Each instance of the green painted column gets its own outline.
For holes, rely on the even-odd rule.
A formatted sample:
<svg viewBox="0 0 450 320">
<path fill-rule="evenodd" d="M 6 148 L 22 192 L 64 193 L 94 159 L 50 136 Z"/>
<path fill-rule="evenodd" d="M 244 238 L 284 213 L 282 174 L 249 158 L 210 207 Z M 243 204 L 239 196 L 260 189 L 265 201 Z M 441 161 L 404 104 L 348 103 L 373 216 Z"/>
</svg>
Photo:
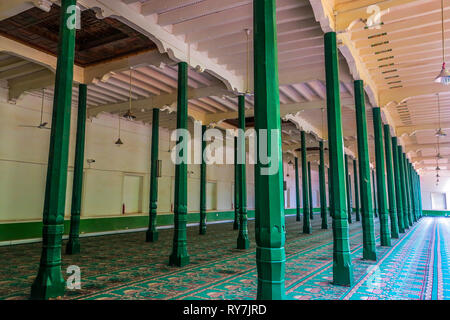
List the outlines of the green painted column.
<svg viewBox="0 0 450 320">
<path fill-rule="evenodd" d="M 329 198 L 328 196 L 329 206 L 329 214 L 331 218 L 332 216 L 333 211 L 332 208 L 332 187 L 331 178 L 330 169 L 328 166 L 327 170 L 328 178 L 328 192 Z"/>
<path fill-rule="evenodd" d="M 260 134 L 262 130 L 268 130 L 268 147 L 273 139 L 272 132 L 276 135 L 277 154 L 271 154 L 277 163 L 279 170 L 265 172 L 269 167 L 276 164 L 262 164 L 258 151 L 257 161 L 255 167 L 255 225 L 256 249 L 256 261 L 258 274 L 257 299 L 262 300 L 276 300 L 285 298 L 285 227 L 282 158 L 281 128 L 277 55 L 276 0 L 260 0 L 253 3 L 254 17 L 254 59 L 255 101 L 254 107 L 255 125 L 258 142 L 257 150 L 259 150 Z"/>
<path fill-rule="evenodd" d="M 418 183 L 418 187 L 419 199 L 418 197 L 419 201 L 419 215 L 422 219 L 423 216 L 422 201 L 421 182 L 420 179 L 420 175 L 418 174 L 417 173 Z"/>
<path fill-rule="evenodd" d="M 394 176 L 392 158 L 392 148 L 391 141 L 390 128 L 388 124 L 384 124 L 384 129 L 385 155 L 387 178 L 386 176 L 389 204 L 389 209 L 391 232 L 391 238 L 399 238 L 399 230 L 397 214 L 396 200 L 397 194 L 395 188 Z"/>
<path fill-rule="evenodd" d="M 84 159 L 85 137 L 86 115 L 87 89 L 87 85 L 81 83 L 79 86 L 78 111 L 76 140 L 75 159 L 73 179 L 72 195 L 71 214 L 69 239 L 66 248 L 66 254 L 75 254 L 80 253 L 79 231 L 82 194 Z"/>
<path fill-rule="evenodd" d="M 158 190 L 157 172 L 158 168 L 159 146 L 159 108 L 154 108 L 152 116 L 152 134 L 151 157 L 150 180 L 150 196 L 149 225 L 148 229 L 146 233 L 146 242 L 156 242 L 158 239 L 158 232 L 156 228 L 157 222 L 157 212 Z"/>
<path fill-rule="evenodd" d="M 354 175 L 355 201 L 355 219 L 356 221 L 360 221 L 360 210 L 359 195 L 358 188 L 359 190 L 358 181 L 358 176 L 357 161 L 355 158 L 353 161 Z"/>
<path fill-rule="evenodd" d="M 203 138 L 205 135 L 206 129 L 206 125 L 202 125 L 202 157 L 200 171 L 200 217 L 199 234 L 202 235 L 206 234 L 206 228 L 207 230 L 206 221 L 207 217 L 206 212 L 206 164 L 204 157 L 206 146 L 206 142 Z"/>
<path fill-rule="evenodd" d="M 301 219 L 301 210 L 300 197 L 300 193 L 299 188 L 300 190 L 299 181 L 299 176 L 298 159 L 299 158 L 295 157 L 295 173 L 296 191 L 296 221 L 300 221 Z"/>
<path fill-rule="evenodd" d="M 319 174 L 319 184 L 320 198 L 321 220 L 321 228 L 324 229 L 328 229 L 327 208 L 326 194 L 325 171 L 324 149 L 324 145 L 323 141 L 320 141 L 319 144 L 320 155 Z"/>
<path fill-rule="evenodd" d="M 235 212 L 233 227 L 234 231 L 239 229 L 239 179 L 239 171 L 237 163 L 238 155 L 237 157 L 238 151 L 237 152 L 238 146 L 238 141 L 237 143 L 238 138 L 234 136 L 234 168 L 235 178 L 234 185 L 235 203 L 234 214 Z"/>
<path fill-rule="evenodd" d="M 407 160 L 407 164 L 409 179 L 409 183 L 411 198 L 411 202 L 412 206 L 411 211 L 411 218 L 413 222 L 413 223 L 417 222 L 415 214 L 416 214 L 416 199 L 414 191 L 414 183 L 412 175 L 412 166 L 409 160 Z"/>
<path fill-rule="evenodd" d="M 248 249 L 250 245 L 248 236 L 247 217 L 246 171 L 246 155 L 245 132 L 245 96 L 241 94 L 238 98 L 239 131 L 238 140 L 238 154 L 237 152 L 238 160 L 239 184 L 239 199 L 240 203 L 239 208 L 239 229 L 237 243 L 237 249 Z"/>
<path fill-rule="evenodd" d="M 381 115 L 380 108 L 376 107 L 377 108 L 373 108 L 373 121 L 375 140 L 376 175 L 377 181 L 377 190 L 378 204 L 380 219 L 380 234 L 381 246 L 391 246 L 391 236 L 389 228 L 389 220 L 387 204 L 386 186 L 385 173 L 385 168 L 383 146 L 383 139 Z"/>
<path fill-rule="evenodd" d="M 419 203 L 418 205 L 419 197 L 420 195 L 418 194 L 417 187 L 417 180 L 416 173 L 411 163 L 411 169 L 413 180 L 414 191 L 415 199 L 415 213 L 416 223 L 419 219 Z"/>
<path fill-rule="evenodd" d="M 61 9 L 58 54 L 56 73 L 51 132 L 44 205 L 43 215 L 42 250 L 38 274 L 32 285 L 31 292 L 31 299 L 47 299 L 64 295 L 65 282 L 61 272 L 61 246 L 64 229 L 64 219 L 67 178 L 68 155 L 70 132 L 70 123 L 72 96 L 73 73 L 76 29 L 70 29 L 66 21 L 71 17 L 71 13 L 67 13 L 69 6 L 76 5 L 76 0 L 62 0 Z"/>
<path fill-rule="evenodd" d="M 325 53 L 326 87 L 327 91 L 327 114 L 329 145 L 329 158 L 332 188 L 333 243 L 333 283 L 337 285 L 351 286 L 353 282 L 353 271 L 351 261 L 348 224 L 347 216 L 346 195 L 345 181 L 346 177 L 344 169 L 344 151 L 343 140 L 342 117 L 340 102 L 340 91 L 338 53 L 335 32 L 329 32 L 324 35 Z"/>
<path fill-rule="evenodd" d="M 364 89 L 364 85 L 362 80 L 356 80 L 354 83 L 356 119 L 357 129 L 357 138 L 359 166 L 359 174 L 361 202 L 361 210 L 363 237 L 363 259 L 377 261 L 376 246 L 374 224 L 374 217 L 372 205 L 372 192 L 371 187 L 369 147 L 368 143 L 367 124 Z"/>
<path fill-rule="evenodd" d="M 398 159 L 399 167 L 400 179 L 401 191 L 402 205 L 403 225 L 405 231 L 409 228 L 408 209 L 408 201 L 406 189 L 406 185 L 404 167 L 403 155 L 402 146 L 398 145 Z"/>
<path fill-rule="evenodd" d="M 314 219 L 313 208 L 314 210 L 312 195 L 312 187 L 311 168 L 311 164 L 308 160 L 308 190 L 310 209 L 310 219 L 312 220 Z"/>
<path fill-rule="evenodd" d="M 344 158 L 345 164 L 346 183 L 346 185 L 347 193 L 346 191 L 347 197 L 347 214 L 348 222 L 351 223 L 352 223 L 352 201 L 351 182 L 351 177 L 349 173 L 348 164 L 348 155 L 345 154 Z"/>
<path fill-rule="evenodd" d="M 375 170 L 376 169 L 372 170 L 372 174 L 373 194 L 373 204 L 374 216 L 377 217 L 378 217 L 377 199 L 377 194 L 376 181 L 375 174 Z"/>
<path fill-rule="evenodd" d="M 398 158 L 398 142 L 397 137 L 392 137 L 392 155 L 394 167 L 394 178 L 396 194 L 396 201 L 397 207 L 396 205 L 397 213 L 399 230 L 400 234 L 405 232 L 404 227 L 403 214 L 402 193 L 402 189 L 400 175 L 400 168 Z"/>
<path fill-rule="evenodd" d="M 411 201 L 411 196 L 409 186 L 408 172 L 408 168 L 406 159 L 406 155 L 404 152 L 402 155 L 405 184 L 406 199 L 407 205 L 407 210 L 406 215 L 408 224 L 411 228 L 412 224 L 411 213 L 412 208 Z"/>
<path fill-rule="evenodd" d="M 175 165 L 175 186 L 174 209 L 174 232 L 172 253 L 169 258 L 169 265 L 174 266 L 182 267 L 188 264 L 190 259 L 188 254 L 187 245 L 187 234 L 186 230 L 187 216 L 187 158 L 188 160 L 187 150 L 188 142 L 180 132 L 177 138 L 177 144 L 180 150 L 178 154 L 181 161 Z M 187 130 L 188 108 L 188 65 L 185 61 L 178 63 L 178 86 L 177 109 L 177 130 Z"/>
<path fill-rule="evenodd" d="M 310 217 L 309 190 L 308 177 L 307 158 L 306 136 L 304 131 L 301 131 L 301 149 L 302 171 L 302 185 L 303 219 L 303 233 L 310 234 L 312 233 Z"/>
</svg>

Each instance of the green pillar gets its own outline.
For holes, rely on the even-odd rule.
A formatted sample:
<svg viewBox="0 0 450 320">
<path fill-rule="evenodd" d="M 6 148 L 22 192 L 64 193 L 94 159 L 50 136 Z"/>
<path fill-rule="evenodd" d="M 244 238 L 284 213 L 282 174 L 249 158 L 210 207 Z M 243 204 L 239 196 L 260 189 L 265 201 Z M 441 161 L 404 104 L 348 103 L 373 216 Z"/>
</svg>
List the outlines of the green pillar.
<svg viewBox="0 0 450 320">
<path fill-rule="evenodd" d="M 419 210 L 418 203 L 418 198 L 419 196 L 417 192 L 417 184 L 416 177 L 413 165 L 411 163 L 411 174 L 413 182 L 414 201 L 415 202 L 414 213 L 415 222 L 417 222 L 419 218 L 419 213 L 418 215 Z"/>
<path fill-rule="evenodd" d="M 175 186 L 174 209 L 174 232 L 172 252 L 169 259 L 169 265 L 174 266 L 182 267 L 188 264 L 190 260 L 187 249 L 187 235 L 186 231 L 187 215 L 187 161 L 188 157 L 187 152 L 188 141 L 182 136 L 180 132 L 177 138 L 177 146 L 179 146 L 179 155 L 181 162 L 175 165 Z M 185 61 L 178 63 L 178 87 L 177 110 L 177 130 L 187 130 L 188 108 L 188 65 Z"/>
<path fill-rule="evenodd" d="M 377 257 L 376 252 L 376 246 L 374 226 L 374 217 L 372 205 L 372 194 L 371 187 L 369 147 L 368 142 L 367 125 L 365 101 L 364 90 L 364 85 L 362 80 L 357 80 L 354 82 L 355 102 L 357 133 L 358 154 L 359 164 L 359 171 L 361 202 L 361 210 L 363 237 L 363 259 L 376 261 Z"/>
<path fill-rule="evenodd" d="M 327 93 L 327 112 L 329 147 L 329 158 L 332 188 L 333 243 L 333 283 L 337 285 L 351 286 L 353 282 L 353 273 L 351 261 L 348 224 L 347 216 L 346 195 L 345 181 L 346 177 L 344 169 L 344 152 L 342 122 L 342 116 L 340 102 L 340 87 L 339 76 L 338 53 L 335 32 L 329 32 L 324 35 L 325 53 L 326 85 Z"/>
<path fill-rule="evenodd" d="M 378 217 L 377 199 L 377 194 L 376 181 L 375 174 L 375 170 L 376 169 L 372 170 L 372 175 L 373 193 L 373 204 L 374 216 L 377 217 Z"/>
<path fill-rule="evenodd" d="M 238 231 L 239 227 L 239 176 L 239 171 L 237 163 L 238 155 L 237 157 L 238 151 L 237 152 L 238 146 L 238 138 L 234 136 L 234 169 L 235 177 L 234 186 L 235 204 L 234 213 L 235 213 L 234 218 L 233 229 Z"/>
<path fill-rule="evenodd" d="M 295 173 L 296 191 L 296 221 L 300 221 L 301 213 L 301 208 L 299 190 L 299 176 L 298 163 L 298 159 L 299 158 L 295 157 Z"/>
<path fill-rule="evenodd" d="M 314 219 L 313 208 L 314 210 L 312 195 L 312 186 L 311 169 L 311 164 L 308 160 L 308 191 L 310 207 L 310 219 L 312 220 Z"/>
<path fill-rule="evenodd" d="M 156 220 L 157 216 L 158 185 L 157 177 L 158 163 L 159 139 L 159 108 L 154 108 L 152 116 L 152 134 L 151 157 L 150 182 L 150 196 L 149 225 L 148 229 L 146 233 L 146 242 L 156 242 L 158 239 L 158 232 L 156 228 L 157 222 Z"/>
<path fill-rule="evenodd" d="M 383 139 L 381 115 L 380 108 L 376 107 L 377 108 L 373 108 L 373 121 L 375 140 L 375 151 L 376 165 L 377 191 L 378 201 L 380 220 L 380 232 L 381 246 L 391 246 L 391 237 L 389 227 L 389 220 L 387 204 L 386 186 L 385 173 L 385 168 L 383 146 Z"/>
<path fill-rule="evenodd" d="M 355 201 L 355 217 L 356 221 L 360 221 L 359 195 L 358 188 L 359 190 L 358 181 L 358 176 L 357 161 L 355 158 L 353 161 L 354 175 Z"/>
<path fill-rule="evenodd" d="M 246 182 L 246 156 L 245 133 L 245 96 L 241 94 L 238 98 L 239 129 L 238 142 L 238 154 L 237 152 L 238 160 L 239 184 L 239 199 L 240 203 L 239 208 L 239 229 L 237 243 L 237 249 L 248 249 L 250 244 L 248 236 L 247 219 L 247 205 Z"/>
<path fill-rule="evenodd" d="M 399 230 L 400 234 L 405 232 L 404 227 L 403 214 L 402 193 L 402 189 L 400 175 L 400 170 L 398 158 L 398 144 L 397 137 L 392 137 L 392 155 L 394 167 L 394 174 L 396 201 L 397 207 L 396 205 L 397 213 Z"/>
<path fill-rule="evenodd" d="M 419 197 L 418 195 L 419 205 L 419 214 L 420 218 L 423 217 L 422 203 L 422 199 L 421 186 L 420 176 L 421 175 L 417 174 L 418 184 L 418 189 Z"/>
<path fill-rule="evenodd" d="M 324 149 L 324 145 L 323 141 L 320 141 L 319 144 L 320 153 L 319 176 L 320 201 L 321 215 L 321 228 L 324 229 L 328 229 L 327 208 L 326 193 L 325 172 Z"/>
<path fill-rule="evenodd" d="M 352 201 L 351 182 L 351 177 L 349 173 L 348 166 L 348 155 L 345 154 L 344 158 L 345 164 L 346 183 L 347 195 L 347 214 L 348 222 L 351 223 L 352 223 Z"/>
<path fill-rule="evenodd" d="M 408 209 L 408 199 L 406 189 L 406 185 L 404 168 L 403 153 L 402 148 L 399 144 L 398 149 L 398 158 L 400 178 L 401 192 L 402 205 L 403 225 L 405 231 L 409 228 Z"/>
<path fill-rule="evenodd" d="M 76 0 L 62 0 L 61 9 L 58 54 L 53 105 L 52 126 L 51 132 L 44 205 L 43 215 L 42 250 L 38 274 L 32 285 L 31 292 L 31 299 L 47 299 L 64 295 L 65 283 L 61 271 L 61 247 L 64 224 L 65 200 L 67 180 L 68 155 L 70 132 L 70 122 L 72 95 L 73 74 L 76 28 L 70 29 L 66 21 L 71 17 L 71 13 L 67 13 L 69 6 L 76 5 Z"/>
<path fill-rule="evenodd" d="M 310 217 L 309 190 L 308 178 L 307 159 L 306 136 L 304 131 L 301 131 L 301 140 L 302 174 L 302 189 L 303 211 L 303 233 L 311 234 L 312 233 Z"/>
<path fill-rule="evenodd" d="M 82 196 L 83 174 L 85 140 L 86 111 L 87 93 L 87 85 L 81 83 L 79 86 L 78 110 L 77 125 L 76 142 L 75 159 L 73 179 L 71 214 L 69 240 L 66 247 L 66 254 L 76 254 L 80 252 L 79 231 L 81 206 Z"/>
<path fill-rule="evenodd" d="M 206 146 L 206 142 L 203 138 L 205 135 L 206 130 L 206 126 L 202 124 L 202 157 L 200 171 L 200 217 L 199 234 L 202 235 L 206 234 L 206 228 L 207 230 L 206 223 L 206 163 L 204 157 Z"/>
<path fill-rule="evenodd" d="M 385 155 L 386 164 L 386 168 L 387 178 L 386 176 L 389 204 L 389 210 L 391 230 L 391 238 L 399 238 L 399 230 L 397 214 L 396 201 L 396 192 L 395 187 L 393 167 L 392 158 L 392 149 L 390 132 L 390 128 L 388 124 L 384 124 L 384 129 Z"/>
<path fill-rule="evenodd" d="M 405 184 L 406 200 L 407 204 L 406 208 L 407 208 L 406 216 L 407 218 L 408 226 L 412 226 L 411 212 L 412 208 L 411 201 L 411 196 L 409 188 L 408 169 L 406 158 L 406 154 L 404 152 L 402 155 L 403 165 Z"/>
<path fill-rule="evenodd" d="M 332 216 L 333 211 L 332 208 L 332 187 L 331 178 L 330 169 L 328 166 L 327 170 L 328 178 L 328 192 L 329 198 L 328 196 L 329 206 L 329 214 L 331 218 Z"/>
<path fill-rule="evenodd" d="M 254 107 L 255 125 L 259 150 L 260 137 L 261 130 L 269 130 L 267 146 L 271 146 L 272 133 L 276 134 L 277 146 L 276 154 L 271 154 L 278 162 L 279 171 L 273 172 L 266 172 L 262 170 L 274 165 L 274 162 L 267 165 L 262 163 L 258 152 L 257 161 L 255 167 L 255 218 L 256 258 L 258 275 L 257 296 L 259 300 L 281 299 L 285 298 L 285 228 L 282 159 L 281 127 L 279 93 L 277 51 L 276 8 L 276 0 L 260 0 L 253 3 L 254 17 L 254 59 L 255 101 Z"/>
<path fill-rule="evenodd" d="M 407 160 L 408 176 L 409 182 L 409 186 L 411 197 L 411 218 L 414 224 L 414 222 L 416 222 L 415 214 L 416 210 L 416 200 L 414 192 L 414 184 L 412 176 L 412 166 L 409 160 Z"/>
</svg>

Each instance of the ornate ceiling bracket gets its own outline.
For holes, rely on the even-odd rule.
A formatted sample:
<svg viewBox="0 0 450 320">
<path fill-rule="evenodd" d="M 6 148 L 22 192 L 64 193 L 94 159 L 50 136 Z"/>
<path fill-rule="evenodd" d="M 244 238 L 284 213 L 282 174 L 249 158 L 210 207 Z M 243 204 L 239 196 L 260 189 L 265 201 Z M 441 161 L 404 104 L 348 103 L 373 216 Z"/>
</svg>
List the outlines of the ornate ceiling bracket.
<svg viewBox="0 0 450 320">
<path fill-rule="evenodd" d="M 301 111 L 294 114 L 290 113 L 283 116 L 282 119 L 285 121 L 289 121 L 293 123 L 296 127 L 298 130 L 305 131 L 305 132 L 314 136 L 316 140 L 326 140 L 326 138 L 323 132 L 317 128 L 312 125 L 303 118 L 299 115 L 301 115 Z"/>
</svg>

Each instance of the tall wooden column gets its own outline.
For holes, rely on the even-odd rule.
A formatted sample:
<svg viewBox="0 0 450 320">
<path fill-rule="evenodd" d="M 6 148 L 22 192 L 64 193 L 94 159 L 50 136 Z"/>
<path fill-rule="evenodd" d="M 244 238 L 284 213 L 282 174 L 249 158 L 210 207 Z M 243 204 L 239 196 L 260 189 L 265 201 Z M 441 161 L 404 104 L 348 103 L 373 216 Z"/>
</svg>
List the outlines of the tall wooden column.
<svg viewBox="0 0 450 320">
<path fill-rule="evenodd" d="M 337 285 L 351 286 L 353 282 L 353 273 L 351 261 L 348 224 L 347 215 L 346 196 L 344 162 L 343 129 L 342 131 L 342 116 L 340 102 L 340 90 L 339 73 L 337 45 L 335 32 L 329 32 L 324 35 L 325 53 L 326 85 L 327 93 L 327 112 L 329 147 L 329 159 L 331 175 L 332 188 L 333 243 L 333 283 Z"/>
<path fill-rule="evenodd" d="M 391 246 L 391 237 L 389 227 L 389 220 L 387 204 L 386 186 L 385 175 L 385 169 L 383 145 L 383 138 L 381 116 L 380 108 L 376 107 L 377 108 L 373 108 L 373 120 L 375 140 L 375 151 L 376 165 L 377 191 L 378 201 L 380 220 L 380 232 L 381 246 Z"/>
<path fill-rule="evenodd" d="M 399 238 L 399 231 L 397 214 L 396 199 L 397 195 L 395 187 L 393 167 L 392 158 L 392 149 L 390 132 L 390 128 L 388 124 L 384 124 L 384 129 L 385 154 L 387 179 L 387 185 L 389 204 L 389 209 L 391 232 L 391 238 Z"/>
<path fill-rule="evenodd" d="M 355 219 L 356 221 L 360 221 L 360 212 L 359 193 L 358 188 L 359 190 L 358 183 L 358 176 L 357 161 L 355 158 L 353 161 L 354 176 L 355 200 Z"/>
<path fill-rule="evenodd" d="M 304 131 L 301 131 L 301 140 L 302 174 L 302 189 L 303 211 L 303 233 L 309 234 L 312 233 L 310 217 L 309 191 L 308 177 L 307 160 L 306 136 Z"/>
<path fill-rule="evenodd" d="M 255 90 L 255 127 L 257 134 L 259 150 L 259 137 L 261 130 L 268 130 L 268 146 L 271 146 L 272 130 L 277 136 L 277 151 L 276 158 L 279 170 L 275 173 L 261 171 L 274 163 L 267 165 L 262 164 L 258 153 L 255 169 L 255 192 L 256 198 L 255 211 L 256 258 L 258 275 L 257 298 L 261 300 L 278 299 L 283 299 L 285 295 L 285 227 L 281 137 L 281 128 L 277 55 L 276 6 L 275 0 L 259 0 L 253 2 L 254 18 L 254 68 Z"/>
<path fill-rule="evenodd" d="M 312 194 L 312 187 L 311 168 L 311 164 L 308 160 L 308 191 L 310 207 L 310 219 L 313 220 L 314 218 L 314 214 L 313 212 L 314 208 Z"/>
<path fill-rule="evenodd" d="M 403 213 L 402 192 L 402 188 L 400 176 L 400 169 L 398 155 L 398 142 L 397 137 L 392 137 L 392 153 L 394 168 L 394 175 L 395 181 L 397 212 L 399 230 L 400 234 L 405 232 L 404 227 Z"/>
<path fill-rule="evenodd" d="M 237 243 L 237 249 L 248 249 L 250 244 L 249 242 L 247 224 L 247 209 L 246 166 L 246 154 L 245 131 L 245 96 L 241 95 L 238 98 L 238 117 L 239 124 L 238 149 L 237 155 L 238 157 L 239 186 L 239 199 L 240 203 L 239 208 L 239 229 Z"/>
<path fill-rule="evenodd" d="M 332 208 L 332 189 L 331 176 L 331 172 L 329 167 L 327 168 L 328 180 L 328 192 L 329 198 L 328 196 L 329 206 L 329 214 L 331 218 L 332 216 L 333 211 Z"/>
<path fill-rule="evenodd" d="M 188 264 L 190 260 L 187 249 L 187 235 L 186 231 L 187 215 L 187 163 L 188 155 L 186 155 L 188 142 L 181 134 L 178 134 L 177 141 L 177 145 L 180 147 L 178 156 L 183 160 L 178 164 L 175 165 L 175 186 L 174 209 L 174 235 L 172 252 L 169 259 L 169 265 L 182 267 Z M 188 66 L 186 62 L 180 62 L 178 65 L 178 87 L 177 110 L 177 129 L 187 130 L 188 104 Z"/>
<path fill-rule="evenodd" d="M 300 190 L 299 181 L 299 174 L 298 163 L 298 159 L 299 158 L 295 157 L 295 173 L 296 191 L 296 221 L 300 221 L 301 219 L 301 210 L 300 197 L 300 193 L 299 188 Z"/>
<path fill-rule="evenodd" d="M 235 177 L 234 186 L 235 204 L 234 213 L 235 213 L 234 218 L 233 229 L 238 231 L 239 227 L 239 202 L 240 204 L 239 197 L 239 184 L 240 186 L 239 177 L 239 171 L 237 163 L 238 155 L 238 140 L 237 136 L 235 137 L 234 138 L 234 169 Z"/>
<path fill-rule="evenodd" d="M 417 222 L 416 215 L 416 198 L 414 190 L 414 188 L 413 173 L 412 175 L 413 170 L 412 166 L 409 160 L 407 162 L 408 166 L 408 170 L 410 185 L 410 190 L 412 202 L 412 209 L 411 211 L 412 215 L 411 215 L 413 223 Z"/>
<path fill-rule="evenodd" d="M 412 208 L 411 201 L 411 195 L 409 189 L 408 169 L 406 158 L 406 154 L 404 152 L 402 155 L 403 166 L 404 176 L 406 197 L 407 209 L 406 214 L 408 225 L 410 228 L 412 225 L 411 212 Z"/>
<path fill-rule="evenodd" d="M 364 85 L 362 80 L 356 80 L 354 83 L 357 135 L 360 186 L 361 202 L 362 229 L 363 231 L 363 259 L 376 261 L 377 257 L 376 252 L 376 247 L 374 225 L 374 218 L 372 204 L 372 198 L 371 185 L 369 147 L 368 142 L 367 125 L 365 101 L 364 90 Z"/>
<path fill-rule="evenodd" d="M 32 285 L 31 294 L 31 299 L 46 299 L 64 295 L 64 289 L 65 283 L 61 271 L 61 246 L 64 229 L 64 219 L 67 178 L 68 155 L 70 132 L 70 124 L 74 60 L 76 28 L 69 28 L 70 24 L 66 23 L 71 17 L 69 7 L 76 5 L 76 0 L 61 0 L 61 7 L 58 54 L 56 73 L 51 132 L 43 215 L 42 250 L 38 274 Z"/>
<path fill-rule="evenodd" d="M 150 198 L 149 225 L 148 229 L 146 233 L 146 242 L 154 242 L 158 240 L 158 232 L 156 228 L 157 222 L 157 211 L 158 189 L 157 173 L 158 167 L 159 145 L 159 108 L 154 108 L 152 116 L 152 134 L 151 157 L 150 182 Z"/>
<path fill-rule="evenodd" d="M 71 214 L 70 227 L 69 240 L 66 246 L 66 254 L 76 254 L 80 252 L 79 232 L 80 222 L 80 217 L 82 198 L 83 175 L 84 163 L 85 136 L 86 116 L 87 88 L 85 84 L 79 84 L 79 91 L 78 106 L 77 127 L 76 140 L 75 159 L 73 180 L 72 195 Z"/>
<path fill-rule="evenodd" d="M 372 170 L 372 178 L 373 196 L 373 204 L 374 216 L 377 217 L 378 217 L 377 194 L 376 181 L 375 174 L 375 170 L 376 169 Z"/>
<path fill-rule="evenodd" d="M 347 214 L 348 222 L 351 223 L 352 223 L 352 201 L 351 182 L 351 178 L 348 167 L 348 155 L 345 154 L 344 158 L 345 166 L 346 181 L 347 197 Z"/>
<path fill-rule="evenodd" d="M 409 229 L 408 208 L 408 198 L 407 196 L 406 185 L 404 167 L 403 155 L 402 146 L 398 145 L 398 160 L 399 164 L 400 180 L 401 190 L 402 202 L 403 208 L 402 206 L 403 224 L 405 230 Z"/>
<path fill-rule="evenodd" d="M 320 154 L 319 175 L 320 202 L 321 216 L 321 228 L 324 229 L 328 229 L 327 208 L 326 192 L 325 173 L 324 149 L 324 144 L 322 140 L 319 143 Z"/>
<path fill-rule="evenodd" d="M 206 164 L 204 157 L 206 146 L 206 142 L 203 138 L 205 135 L 206 130 L 206 126 L 202 124 L 202 155 L 200 175 L 200 217 L 199 234 L 202 235 L 206 234 L 206 228 L 207 230 L 206 222 L 207 218 L 206 217 Z"/>
</svg>

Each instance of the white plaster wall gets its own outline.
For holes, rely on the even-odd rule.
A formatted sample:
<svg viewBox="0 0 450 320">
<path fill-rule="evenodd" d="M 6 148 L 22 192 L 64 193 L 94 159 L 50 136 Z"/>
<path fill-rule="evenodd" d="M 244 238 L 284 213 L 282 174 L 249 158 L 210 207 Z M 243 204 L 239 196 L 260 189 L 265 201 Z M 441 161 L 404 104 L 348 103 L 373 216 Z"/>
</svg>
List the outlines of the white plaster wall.
<svg viewBox="0 0 450 320">
<path fill-rule="evenodd" d="M 49 144 L 50 131 L 33 128 L 23 128 L 19 125 L 39 125 L 41 99 L 32 95 L 26 95 L 14 104 L 7 102 L 7 90 L 0 87 L 0 182 L 0 222 L 23 221 L 34 221 L 42 219 Z M 118 118 L 105 114 L 87 121 L 86 127 L 85 162 L 82 209 L 82 217 L 122 216 L 122 192 L 124 176 L 128 174 L 143 176 L 142 204 L 143 214 L 148 213 L 151 130 L 151 126 L 121 119 L 121 138 L 125 145 L 119 147 L 114 144 L 118 136 Z M 159 158 L 163 161 L 162 170 L 162 177 L 158 179 L 159 183 L 158 190 L 159 194 L 158 213 L 170 213 L 173 208 L 174 170 L 169 151 L 174 142 L 170 142 L 170 132 L 161 128 Z M 232 201 L 233 197 L 234 165 L 209 165 L 207 169 L 207 182 L 216 182 L 216 202 L 218 211 L 226 211 L 233 210 Z M 70 209 L 76 133 L 76 118 L 77 110 L 74 106 L 72 110 L 66 209 L 66 216 L 70 216 Z M 199 191 L 200 165 L 188 165 L 189 200 L 188 211 L 199 212 Z M 254 165 L 247 165 L 247 186 L 248 208 L 254 209 Z M 292 167 L 288 184 L 291 188 L 290 207 L 295 209 L 295 182 Z M 50 122 L 52 101 L 45 100 L 44 120 Z M 318 188 L 318 181 L 313 173 L 314 189 Z M 95 159 L 96 162 L 88 166 L 86 159 Z"/>
<path fill-rule="evenodd" d="M 424 176 L 421 176 L 422 202 L 422 210 L 432 210 L 431 197 L 431 193 L 435 192 L 440 193 L 445 193 L 446 195 L 447 210 L 450 210 L 450 177 L 441 177 L 438 186 L 436 186 L 436 179 L 434 175 L 428 175 Z"/>
</svg>

